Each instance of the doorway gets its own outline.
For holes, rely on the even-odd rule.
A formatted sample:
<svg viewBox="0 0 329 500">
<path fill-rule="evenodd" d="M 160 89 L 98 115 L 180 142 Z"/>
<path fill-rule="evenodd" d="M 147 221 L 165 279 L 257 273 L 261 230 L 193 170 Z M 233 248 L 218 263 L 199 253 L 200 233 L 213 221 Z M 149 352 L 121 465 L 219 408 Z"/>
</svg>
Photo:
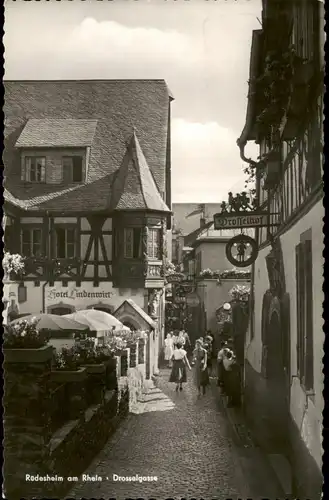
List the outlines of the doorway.
<svg viewBox="0 0 329 500">
<path fill-rule="evenodd" d="M 130 322 L 129 321 L 125 321 L 124 323 L 123 321 L 123 325 L 127 327 L 132 331 L 137 331 L 136 327 Z"/>
<path fill-rule="evenodd" d="M 289 440 L 288 436 L 289 422 L 289 402 L 284 357 L 284 344 L 283 333 L 280 316 L 278 311 L 274 310 L 271 315 L 268 327 L 268 333 L 267 338 L 268 344 L 267 372 L 268 410 L 270 429 L 270 446 L 272 452 L 279 453 L 287 455 L 288 451 L 287 447 Z"/>
</svg>

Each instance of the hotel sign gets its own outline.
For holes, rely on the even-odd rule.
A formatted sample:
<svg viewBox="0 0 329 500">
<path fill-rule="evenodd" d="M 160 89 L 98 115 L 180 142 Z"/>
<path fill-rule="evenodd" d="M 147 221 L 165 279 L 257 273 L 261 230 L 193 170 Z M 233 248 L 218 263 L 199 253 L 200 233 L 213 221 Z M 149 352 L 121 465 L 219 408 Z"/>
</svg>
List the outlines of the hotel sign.
<svg viewBox="0 0 329 500">
<path fill-rule="evenodd" d="M 266 212 L 261 212 L 256 211 L 252 212 L 229 212 L 219 213 L 214 215 L 214 230 L 227 229 L 240 229 L 247 228 L 266 227 L 275 225 L 279 225 L 278 216 L 277 214 L 270 214 Z M 270 222 L 270 216 L 272 216 L 275 215 L 277 220 L 276 222 Z"/>
<path fill-rule="evenodd" d="M 47 291 L 47 299 L 51 301 L 51 300 L 64 299 L 76 300 L 87 299 L 99 299 L 101 302 L 101 299 L 107 299 L 111 297 L 116 294 L 112 291 L 107 291 L 103 290 L 95 291 L 86 290 L 82 288 L 52 288 Z"/>
</svg>

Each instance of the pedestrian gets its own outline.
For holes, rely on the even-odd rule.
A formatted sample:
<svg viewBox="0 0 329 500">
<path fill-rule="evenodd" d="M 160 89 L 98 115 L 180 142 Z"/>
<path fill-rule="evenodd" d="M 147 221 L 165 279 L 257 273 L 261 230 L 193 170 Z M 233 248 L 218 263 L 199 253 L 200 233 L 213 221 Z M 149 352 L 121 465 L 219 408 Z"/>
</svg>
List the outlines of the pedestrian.
<svg viewBox="0 0 329 500">
<path fill-rule="evenodd" d="M 175 349 L 178 341 L 178 334 L 177 330 L 174 330 L 172 335 L 173 343 L 173 349 Z"/>
<path fill-rule="evenodd" d="M 222 346 L 217 355 L 217 385 L 222 388 L 223 392 L 224 390 L 224 370 L 223 361 L 225 353 L 227 349 L 227 344 L 226 342 L 222 342 Z"/>
<path fill-rule="evenodd" d="M 203 348 L 203 344 L 200 338 L 196 342 L 196 346 L 193 352 L 193 357 L 195 364 L 194 378 L 195 384 L 198 390 L 198 396 L 202 395 L 201 394 L 201 387 L 204 395 L 206 392 L 206 387 L 209 383 L 209 376 L 207 368 L 207 351 Z"/>
<path fill-rule="evenodd" d="M 237 373 L 239 369 L 235 356 L 232 350 L 228 348 L 224 349 L 222 364 L 224 369 L 223 371 L 224 389 L 225 392 L 228 397 L 228 407 L 236 406 L 237 402 Z"/>
<path fill-rule="evenodd" d="M 173 346 L 173 341 L 171 333 L 168 333 L 164 342 L 165 346 L 164 353 L 165 361 L 169 362 L 168 363 L 168 367 L 171 368 L 172 364 Z"/>
<path fill-rule="evenodd" d="M 203 346 L 205 350 L 206 348 L 207 354 L 207 366 L 209 377 L 212 375 L 212 342 L 213 340 L 211 336 L 209 335 L 207 335 L 205 339 L 204 345 Z"/>
<path fill-rule="evenodd" d="M 176 383 L 176 393 L 178 390 L 182 391 L 183 389 L 182 384 L 187 381 L 186 368 L 187 366 L 191 371 L 191 367 L 187 358 L 186 354 L 187 354 L 180 343 L 177 343 L 175 348 L 173 352 L 172 358 L 173 364 L 171 374 L 168 382 L 172 382 Z"/>
<path fill-rule="evenodd" d="M 189 357 L 190 359 L 192 352 L 192 347 L 190 339 L 188 333 L 184 330 L 183 329 L 183 333 L 185 341 L 184 347 L 187 352 L 188 359 Z"/>
</svg>

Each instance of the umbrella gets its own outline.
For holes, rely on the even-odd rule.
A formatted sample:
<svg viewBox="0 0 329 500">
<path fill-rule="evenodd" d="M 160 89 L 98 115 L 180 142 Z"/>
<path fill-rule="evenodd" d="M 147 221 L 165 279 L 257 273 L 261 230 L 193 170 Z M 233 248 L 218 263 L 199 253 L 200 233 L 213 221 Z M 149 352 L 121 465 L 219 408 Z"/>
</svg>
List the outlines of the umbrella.
<svg viewBox="0 0 329 500">
<path fill-rule="evenodd" d="M 103 332 L 113 330 L 129 330 L 129 328 L 124 326 L 119 320 L 110 314 L 103 311 L 98 310 L 94 309 L 88 309 L 86 310 L 81 310 L 71 314 L 63 316 L 63 317 L 72 319 L 88 326 L 90 330 L 99 332 Z"/>
<path fill-rule="evenodd" d="M 88 326 L 82 323 L 66 317 L 53 314 L 48 314 L 44 313 L 44 314 L 29 315 L 16 319 L 10 323 L 11 325 L 16 324 L 22 321 L 26 321 L 29 323 L 36 319 L 38 321 L 36 325 L 37 330 L 42 330 L 57 331 L 61 330 L 65 331 L 88 330 Z"/>
</svg>

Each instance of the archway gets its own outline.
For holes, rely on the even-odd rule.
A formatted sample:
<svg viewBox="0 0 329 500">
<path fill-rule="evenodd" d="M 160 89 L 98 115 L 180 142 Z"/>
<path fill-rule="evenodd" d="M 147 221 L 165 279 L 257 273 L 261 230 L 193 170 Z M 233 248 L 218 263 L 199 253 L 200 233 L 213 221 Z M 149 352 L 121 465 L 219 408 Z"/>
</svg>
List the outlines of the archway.
<svg viewBox="0 0 329 500">
<path fill-rule="evenodd" d="M 62 302 L 58 303 L 51 306 L 48 306 L 47 311 L 49 314 L 62 315 L 70 314 L 74 312 L 75 312 L 75 307 L 69 304 L 66 304 Z"/>
<path fill-rule="evenodd" d="M 124 320 L 123 325 L 128 327 L 128 329 L 129 327 L 131 331 L 135 331 L 138 329 L 129 321 L 125 321 Z"/>
<path fill-rule="evenodd" d="M 114 311 L 114 307 L 104 303 L 100 302 L 99 303 L 88 306 L 87 309 L 93 309 L 105 312 L 112 315 Z"/>
</svg>

